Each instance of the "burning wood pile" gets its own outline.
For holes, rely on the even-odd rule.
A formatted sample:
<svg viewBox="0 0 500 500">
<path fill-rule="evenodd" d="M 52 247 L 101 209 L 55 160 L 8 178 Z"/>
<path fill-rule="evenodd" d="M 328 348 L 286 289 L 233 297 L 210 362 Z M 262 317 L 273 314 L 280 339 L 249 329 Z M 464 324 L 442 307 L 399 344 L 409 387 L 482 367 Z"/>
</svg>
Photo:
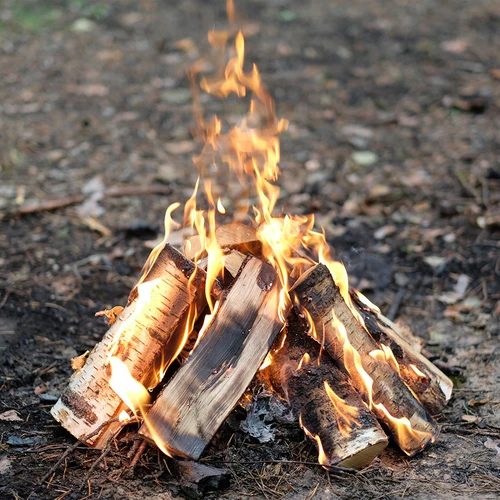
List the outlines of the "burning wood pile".
<svg viewBox="0 0 500 500">
<path fill-rule="evenodd" d="M 250 97 L 249 112 L 238 125 L 226 126 L 215 116 L 207 121 L 196 105 L 199 131 L 206 145 L 195 161 L 201 173 L 193 194 L 184 207 L 184 226 L 194 229 L 180 252 L 168 243 L 169 233 L 177 226 L 172 216 L 178 202 L 166 209 L 166 237 L 151 253 L 138 284 L 132 289 L 126 307 L 103 311 L 111 325 L 103 339 L 76 368 L 68 386 L 51 413 L 71 434 L 96 448 L 103 448 L 133 414 L 143 422 L 138 433 L 170 456 L 197 460 L 259 371 L 267 386 L 289 403 L 305 434 L 315 442 L 321 465 L 360 468 L 369 464 L 387 445 L 389 434 L 409 457 L 435 441 L 440 429 L 434 418 L 451 397 L 452 382 L 421 354 L 410 333 L 391 323 L 362 294 L 349 289 L 346 269 L 331 258 L 324 232 L 314 231 L 314 216 L 273 216 L 278 197 L 279 134 L 286 129 L 287 121 L 277 119 L 271 97 L 262 85 L 257 68 L 244 72 L 244 38 L 240 32 L 235 36 L 235 54 L 218 72 L 200 80 L 201 89 L 214 96 Z M 223 185 L 213 182 L 213 171 L 222 179 L 232 174 L 242 183 L 236 198 L 233 223 L 220 225 L 217 219 L 228 216 Z M 210 32 L 209 40 L 219 54 L 225 54 L 229 32 Z M 181 365 L 172 376 L 169 369 L 174 361 Z M 163 385 L 153 402 L 151 394 Z M 192 73 L 195 79 L 200 75 L 195 66 Z"/>
</svg>

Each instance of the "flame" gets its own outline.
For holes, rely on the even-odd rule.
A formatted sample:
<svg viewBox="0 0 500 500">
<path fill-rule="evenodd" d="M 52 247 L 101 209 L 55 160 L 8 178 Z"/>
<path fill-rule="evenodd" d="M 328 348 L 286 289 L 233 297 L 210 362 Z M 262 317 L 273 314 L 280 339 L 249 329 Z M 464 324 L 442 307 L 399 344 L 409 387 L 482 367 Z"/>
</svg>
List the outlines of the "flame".
<svg viewBox="0 0 500 500">
<path fill-rule="evenodd" d="M 351 289 L 356 295 L 361 303 L 373 311 L 374 311 L 380 314 L 381 312 L 380 308 L 369 300 L 366 296 L 365 296 L 359 291 L 355 289 Z"/>
<path fill-rule="evenodd" d="M 111 372 L 109 383 L 112 388 L 135 415 L 143 407 L 151 402 L 150 394 L 145 387 L 132 376 L 126 364 L 114 355 L 110 360 Z"/>
<path fill-rule="evenodd" d="M 306 351 L 302 357 L 297 367 L 297 371 L 301 370 L 303 367 L 303 366 L 308 364 L 311 362 L 311 358 L 309 354 Z"/>
<path fill-rule="evenodd" d="M 369 354 L 372 358 L 380 360 L 388 363 L 394 371 L 396 371 L 400 376 L 400 368 L 392 350 L 386 344 L 381 344 L 382 349 L 376 350 L 371 351 Z"/>
<path fill-rule="evenodd" d="M 329 463 L 328 458 L 324 450 L 320 436 L 316 434 L 316 435 L 312 434 L 304 425 L 302 419 L 302 413 L 299 416 L 299 424 L 302 429 L 306 435 L 310 438 L 315 441 L 316 446 L 318 450 L 318 462 L 326 468 Z"/>
<path fill-rule="evenodd" d="M 295 278 L 318 261 L 327 266 L 345 301 L 357 321 L 367 329 L 363 319 L 351 300 L 347 272 L 343 264 L 333 259 L 323 230 L 316 231 L 314 215 L 273 215 L 281 192 L 276 184 L 280 171 L 280 134 L 287 129 L 288 120 L 276 117 L 274 102 L 264 85 L 257 67 L 253 65 L 249 71 L 245 71 L 245 39 L 240 31 L 234 36 L 234 49 L 227 45 L 233 38 L 230 32 L 212 30 L 208 35 L 209 42 L 222 63 L 214 75 L 207 77 L 201 74 L 202 63 L 195 63 L 189 72 L 192 78 L 194 113 L 197 125 L 195 132 L 204 142 L 203 150 L 193 160 L 199 171 L 199 176 L 191 196 L 185 204 L 183 226 L 191 228 L 199 240 L 199 249 L 193 257 L 194 263 L 206 264 L 206 278 L 205 297 L 210 310 L 198 335 L 197 346 L 218 309 L 218 304 L 212 296 L 213 285 L 222 274 L 224 263 L 224 254 L 215 236 L 219 215 L 246 218 L 255 227 L 262 246 L 263 257 L 275 268 L 281 285 L 278 318 L 284 323 L 292 301 L 289 292 Z M 409 420 L 393 418 L 383 406 L 373 401 L 373 380 L 364 368 L 360 355 L 350 343 L 345 326 L 334 314 L 331 321 L 343 345 L 343 359 L 345 367 L 358 388 L 362 388 L 367 406 L 381 410 L 400 427 L 401 432 L 414 432 Z M 200 90 L 219 98 L 235 96 L 248 102 L 248 111 L 237 124 L 227 124 L 216 116 L 205 117 L 201 105 Z M 108 358 L 111 365 L 113 386 L 131 409 L 139 408 L 146 389 L 123 371 L 123 366 L 114 357 L 117 345 L 113 344 Z M 171 230 L 180 226 L 172 218 L 172 214 L 181 205 L 174 203 L 167 208 L 165 215 L 165 236 L 161 243 L 151 252 L 137 286 L 138 298 L 134 315 L 142 312 L 155 284 L 145 281 L 149 271 L 166 243 Z M 355 410 L 338 397 L 325 381 L 325 388 L 335 408 L 341 432 L 350 433 L 354 425 L 358 425 Z M 223 186 L 235 177 L 241 185 L 241 192 L 233 192 L 236 200 L 222 204 L 221 194 L 228 190 Z M 301 415 L 300 422 L 304 432 L 316 442 L 320 464 L 327 464 L 327 459 L 319 436 L 311 434 L 303 424 Z M 183 346 L 192 330 L 199 311 L 194 306 L 190 309 L 183 336 Z M 317 332 L 308 311 L 302 310 L 309 321 L 311 335 L 321 343 L 320 360 L 325 341 L 324 332 Z M 395 369 L 399 368 L 392 352 L 383 347 L 372 356 L 381 357 Z M 145 419 L 151 435 L 161 450 L 170 455 L 166 444 L 162 442 L 152 425 Z M 236 17 L 233 0 L 227 0 L 228 21 L 233 22 Z M 375 311 L 380 310 L 357 291 L 360 301 Z M 163 361 L 157 375 L 158 380 L 173 358 Z M 271 353 L 262 364 L 261 369 L 273 362 Z M 298 366 L 299 370 L 311 360 L 304 356 Z M 122 324 L 118 341 L 128 341 L 122 334 L 125 329 Z M 130 384 L 130 388 L 123 388 L 121 379 Z"/>
<path fill-rule="evenodd" d="M 420 377 L 426 379 L 427 377 L 416 365 L 412 364 L 409 364 L 410 368 Z"/>
<path fill-rule="evenodd" d="M 326 380 L 325 379 L 324 386 L 327 394 L 335 410 L 335 416 L 339 430 L 344 437 L 349 438 L 351 434 L 353 426 L 362 427 L 358 419 L 359 415 L 358 409 L 349 405 L 335 393 Z"/>
<path fill-rule="evenodd" d="M 417 441 L 425 442 L 430 437 L 431 444 L 435 441 L 435 437 L 424 431 L 421 431 L 414 429 L 409 419 L 405 417 L 398 418 L 393 416 L 382 403 L 378 403 L 373 406 L 384 414 L 391 429 L 396 434 L 396 438 L 402 450 L 412 448 L 414 442 Z M 424 444 L 422 448 L 426 445 Z"/>
<path fill-rule="evenodd" d="M 126 410 L 122 410 L 119 415 L 119 417 L 118 417 L 120 422 L 124 422 L 130 420 L 130 417 Z"/>
</svg>

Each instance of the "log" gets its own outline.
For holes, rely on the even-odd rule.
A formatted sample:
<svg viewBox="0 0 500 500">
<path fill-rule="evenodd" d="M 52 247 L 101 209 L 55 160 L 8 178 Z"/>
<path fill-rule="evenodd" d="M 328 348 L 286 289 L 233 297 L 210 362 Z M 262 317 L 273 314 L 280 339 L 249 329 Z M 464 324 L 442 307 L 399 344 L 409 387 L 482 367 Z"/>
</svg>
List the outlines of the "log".
<svg viewBox="0 0 500 500">
<path fill-rule="evenodd" d="M 295 415 L 300 415 L 300 422 L 307 435 L 313 439 L 319 452 L 319 462 L 326 467 L 336 466 L 359 469 L 368 466 L 373 460 L 387 445 L 388 439 L 375 418 L 350 383 L 347 376 L 326 352 L 320 353 L 320 346 L 307 335 L 308 325 L 293 312 L 288 317 L 284 341 L 273 354 L 273 361 L 267 369 L 270 381 L 277 393 L 287 400 Z M 334 395 L 329 395 L 325 382 Z"/>
<path fill-rule="evenodd" d="M 312 318 L 315 328 L 314 336 L 350 376 L 351 381 L 358 391 L 362 393 L 365 401 L 378 418 L 390 431 L 398 445 L 407 455 L 412 456 L 423 449 L 428 444 L 434 442 L 440 430 L 439 426 L 421 405 L 386 359 L 373 355 L 380 348 L 355 317 L 341 295 L 327 267 L 319 263 L 302 275 L 292 289 L 298 300 Z"/>
<path fill-rule="evenodd" d="M 231 287 L 225 292 L 218 308 L 193 352 L 156 399 L 138 432 L 150 441 L 154 441 L 166 454 L 197 460 L 219 427 L 239 400 L 262 363 L 282 325 L 278 318 L 280 284 L 276 273 L 270 265 L 256 258 L 248 256 Z"/>
<path fill-rule="evenodd" d="M 433 414 L 439 414 L 451 398 L 453 387 L 453 382 L 429 360 L 413 347 L 412 336 L 411 332 L 407 332 L 401 327 L 397 325 L 381 314 L 372 310 L 361 302 L 353 293 L 352 296 L 369 332 L 373 338 L 380 346 L 384 345 L 390 348 L 398 364 L 400 376 L 411 389 L 425 408 Z"/>
<path fill-rule="evenodd" d="M 251 254 L 257 256 L 261 255 L 262 246 L 255 229 L 238 222 L 220 226 L 216 229 L 215 234 L 218 245 L 223 249 L 232 249 L 237 250 L 244 254 Z M 199 235 L 194 235 L 187 239 L 184 245 L 184 253 L 186 257 L 192 260 L 201 252 L 201 241 Z"/>
<path fill-rule="evenodd" d="M 128 304 L 120 313 L 99 344 L 94 348 L 83 366 L 74 372 L 66 389 L 51 411 L 53 417 L 78 439 L 92 432 L 105 422 L 116 417 L 127 408 L 120 397 L 110 386 L 111 367 L 110 360 L 119 359 L 118 364 L 126 367 L 133 378 L 150 390 L 160 382 L 161 375 L 183 347 L 188 334 L 187 320 L 190 313 L 195 315 L 205 307 L 205 272 L 198 268 L 170 245 L 166 245 L 146 275 L 142 283 L 132 290 Z M 121 423 L 115 422 L 104 428 L 87 443 L 94 448 L 103 448 Z"/>
</svg>

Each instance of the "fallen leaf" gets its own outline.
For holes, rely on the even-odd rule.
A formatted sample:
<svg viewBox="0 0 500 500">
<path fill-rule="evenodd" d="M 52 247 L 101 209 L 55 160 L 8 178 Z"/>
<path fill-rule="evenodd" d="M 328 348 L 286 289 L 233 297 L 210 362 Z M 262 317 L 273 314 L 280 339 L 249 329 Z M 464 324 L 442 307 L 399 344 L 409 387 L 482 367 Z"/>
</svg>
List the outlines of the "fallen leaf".
<svg viewBox="0 0 500 500">
<path fill-rule="evenodd" d="M 75 357 L 71 359 L 71 368 L 76 371 L 77 370 L 81 369 L 85 364 L 89 351 L 87 350 L 86 352 L 79 356 Z"/>
<path fill-rule="evenodd" d="M 11 462 L 9 458 L 6 456 L 1 456 L 0 459 L 0 475 L 6 474 L 10 470 L 11 466 Z"/>
<path fill-rule="evenodd" d="M 34 393 L 35 395 L 39 395 L 46 392 L 47 388 L 43 383 L 42 385 L 38 386 L 37 385 L 34 389 Z"/>
<path fill-rule="evenodd" d="M 441 43 L 441 47 L 445 52 L 457 54 L 461 54 L 465 52 L 468 48 L 469 44 L 467 40 L 461 39 L 454 39 L 456 40 L 445 41 Z"/>
<path fill-rule="evenodd" d="M 488 439 L 484 442 L 484 446 L 489 449 L 493 450 L 497 452 L 497 456 L 500 455 L 500 440 L 494 440 L 490 438 L 486 438 Z"/>
<path fill-rule="evenodd" d="M 19 416 L 15 410 L 9 410 L 0 414 L 0 420 L 5 421 L 23 421 Z"/>
<path fill-rule="evenodd" d="M 360 151 L 352 153 L 351 158 L 354 162 L 360 166 L 370 166 L 378 161 L 378 155 L 371 151 Z"/>
<path fill-rule="evenodd" d="M 185 140 L 185 141 L 168 142 L 163 145 L 166 151 L 172 154 L 182 154 L 189 153 L 195 150 L 196 146 L 194 141 Z"/>
<path fill-rule="evenodd" d="M 480 417 L 472 415 L 462 415 L 461 418 L 461 420 L 466 422 L 468 423 L 472 423 L 477 424 L 481 422 L 482 422 L 483 419 Z"/>
</svg>

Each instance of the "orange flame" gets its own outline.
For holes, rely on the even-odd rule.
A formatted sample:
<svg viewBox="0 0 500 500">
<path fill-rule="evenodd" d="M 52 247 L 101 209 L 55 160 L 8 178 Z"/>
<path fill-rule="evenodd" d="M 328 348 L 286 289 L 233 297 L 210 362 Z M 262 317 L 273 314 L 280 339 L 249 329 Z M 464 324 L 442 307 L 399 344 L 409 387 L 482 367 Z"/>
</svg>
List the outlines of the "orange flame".
<svg viewBox="0 0 500 500">
<path fill-rule="evenodd" d="M 369 353 L 370 356 L 374 358 L 388 363 L 394 371 L 396 371 L 400 376 L 400 368 L 398 363 L 391 349 L 386 344 L 381 344 L 381 350 L 374 350 Z"/>
<path fill-rule="evenodd" d="M 324 386 L 327 394 L 335 410 L 335 416 L 339 430 L 344 437 L 349 438 L 351 434 L 354 425 L 360 427 L 361 425 L 358 419 L 359 415 L 358 409 L 348 404 L 334 392 L 326 380 L 325 379 Z"/>
<path fill-rule="evenodd" d="M 112 388 L 135 415 L 145 405 L 150 403 L 151 401 L 150 395 L 146 388 L 132 376 L 126 364 L 118 358 L 114 356 L 110 358 L 111 374 L 109 383 Z"/>
<path fill-rule="evenodd" d="M 310 355 L 306 352 L 301 358 L 297 367 L 297 371 L 301 370 L 303 367 L 311 362 L 311 359 Z"/>
<path fill-rule="evenodd" d="M 299 416 L 299 424 L 302 429 L 306 435 L 310 438 L 315 441 L 316 446 L 318 450 L 318 462 L 326 468 L 327 468 L 328 464 L 328 458 L 325 452 L 320 436 L 316 434 L 316 435 L 312 434 L 304 425 L 302 419 L 302 413 Z"/>
</svg>

